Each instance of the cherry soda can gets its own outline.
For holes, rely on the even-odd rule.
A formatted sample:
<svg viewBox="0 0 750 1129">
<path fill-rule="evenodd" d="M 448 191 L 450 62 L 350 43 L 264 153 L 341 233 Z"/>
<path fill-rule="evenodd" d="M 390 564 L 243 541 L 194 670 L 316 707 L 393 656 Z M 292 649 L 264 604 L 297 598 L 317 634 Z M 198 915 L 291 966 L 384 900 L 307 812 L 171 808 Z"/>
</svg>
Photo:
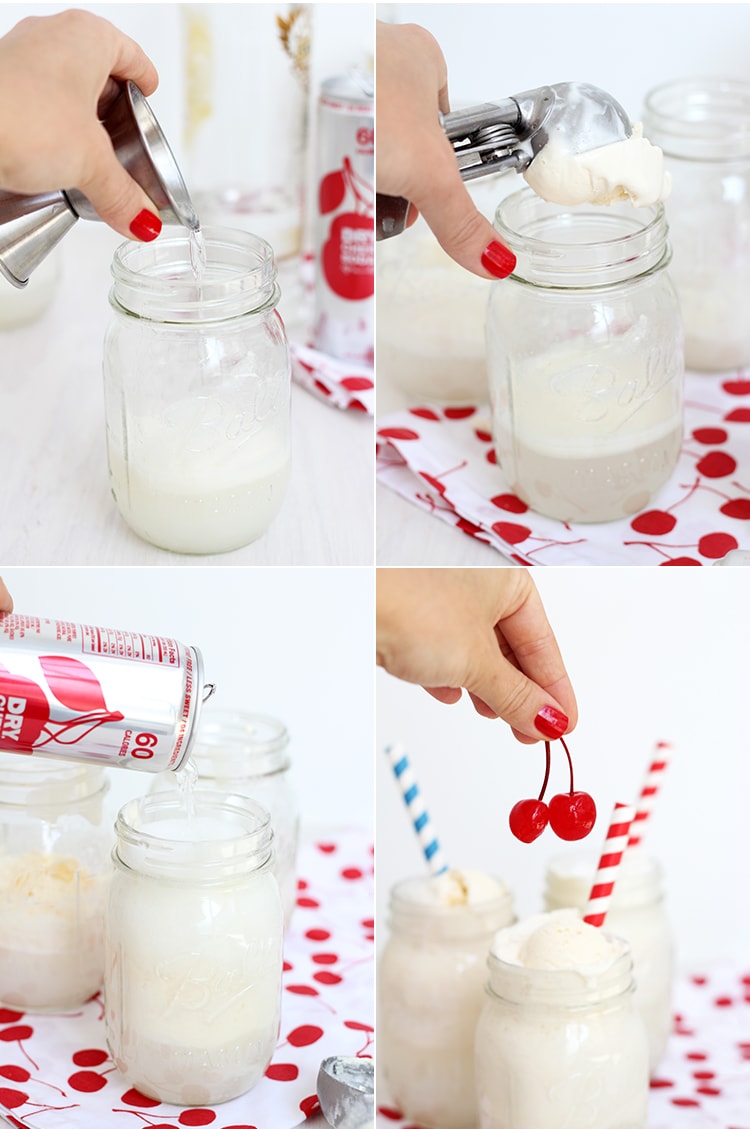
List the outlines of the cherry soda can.
<svg viewBox="0 0 750 1129">
<path fill-rule="evenodd" d="M 177 768 L 188 758 L 195 736 L 202 701 L 214 690 L 211 685 L 204 694 L 202 657 L 197 649 L 167 638 L 17 614 L 0 615 L 0 750 L 157 772 Z"/>
<path fill-rule="evenodd" d="M 324 353 L 347 360 L 373 363 L 374 347 L 374 146 L 373 84 L 370 76 L 355 72 L 348 76 L 328 79 L 322 84 L 318 122 L 318 180 L 316 232 L 316 287 L 313 344 Z"/>
</svg>

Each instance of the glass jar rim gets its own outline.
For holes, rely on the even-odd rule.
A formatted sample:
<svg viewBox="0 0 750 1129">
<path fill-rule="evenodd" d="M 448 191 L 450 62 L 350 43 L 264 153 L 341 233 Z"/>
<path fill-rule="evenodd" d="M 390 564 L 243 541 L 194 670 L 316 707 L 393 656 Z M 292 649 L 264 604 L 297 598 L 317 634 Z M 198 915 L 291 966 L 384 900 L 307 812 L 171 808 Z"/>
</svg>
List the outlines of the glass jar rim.
<svg viewBox="0 0 750 1129">
<path fill-rule="evenodd" d="M 511 277 L 517 281 L 548 289 L 602 289 L 648 275 L 664 268 L 671 258 L 664 205 L 659 203 L 636 208 L 632 203 L 625 201 L 604 205 L 561 205 L 542 200 L 531 188 L 526 187 L 500 200 L 495 213 L 494 227 L 516 256 L 517 264 Z M 578 231 L 582 233 L 579 238 L 570 239 Z"/>
<path fill-rule="evenodd" d="M 181 880 L 192 880 L 207 879 L 221 879 L 230 874 L 268 869 L 273 861 L 271 816 L 261 805 L 247 797 L 218 791 L 195 790 L 190 797 L 191 810 L 189 817 L 184 796 L 170 792 L 154 792 L 127 802 L 119 811 L 115 823 L 116 841 L 114 860 L 138 873 Z M 216 838 L 201 831 L 200 819 L 208 819 L 235 832 Z M 189 834 L 184 838 L 168 834 L 163 828 L 171 822 L 185 823 Z"/>
<path fill-rule="evenodd" d="M 662 148 L 667 155 L 675 158 L 722 162 L 750 158 L 750 81 L 707 77 L 692 79 L 677 79 L 657 85 L 647 92 L 644 102 L 644 124 L 650 140 Z"/>
<path fill-rule="evenodd" d="M 215 268 L 210 274 L 199 279 L 193 274 L 190 257 L 192 232 L 185 228 L 165 229 L 157 239 L 148 243 L 127 240 L 115 250 L 111 267 L 114 284 L 110 294 L 110 302 L 116 310 L 147 320 L 165 323 L 207 323 L 226 320 L 248 314 L 257 314 L 274 309 L 280 297 L 273 249 L 265 240 L 248 232 L 232 228 L 209 227 L 202 230 L 207 258 Z"/>
<path fill-rule="evenodd" d="M 287 770 L 292 765 L 286 751 L 289 745 L 289 733 L 282 722 L 268 715 L 228 708 L 205 711 L 202 717 L 192 755 L 201 776 L 212 778 L 262 776 Z"/>
<path fill-rule="evenodd" d="M 498 956 L 491 949 L 486 959 L 489 972 L 488 994 L 514 1004 L 550 1006 L 554 1004 L 566 1009 L 585 1009 L 607 1002 L 634 990 L 633 963 L 630 945 L 625 939 L 608 932 L 607 936 L 614 944 L 616 955 L 610 963 L 601 967 L 540 969 L 510 962 Z"/>
<path fill-rule="evenodd" d="M 439 936 L 441 940 L 469 940 L 493 935 L 501 926 L 499 920 L 504 917 L 508 925 L 513 919 L 513 895 L 511 890 L 498 879 L 501 890 L 495 897 L 472 904 L 445 906 L 409 895 L 421 891 L 430 880 L 429 876 L 402 879 L 393 886 L 390 892 L 390 909 L 392 920 L 396 918 L 399 925 L 405 925 L 407 930 L 418 922 L 423 923 L 437 933 L 430 933 L 431 938 Z"/>
<path fill-rule="evenodd" d="M 59 758 L 36 756 L 31 757 L 10 753 L 3 754 L 18 764 L 0 761 L 0 805 L 6 807 L 53 806 L 57 805 L 61 807 L 105 793 L 109 790 L 109 780 L 105 778 L 103 769 L 97 766 L 63 760 Z"/>
<path fill-rule="evenodd" d="M 624 856 L 613 895 L 612 909 L 625 909 L 654 904 L 662 899 L 662 870 L 657 860 L 638 847 L 630 847 Z M 548 895 L 561 900 L 567 905 L 584 906 L 586 902 L 596 870 L 598 859 L 595 854 L 579 852 L 554 856 L 548 864 L 546 878 Z"/>
</svg>

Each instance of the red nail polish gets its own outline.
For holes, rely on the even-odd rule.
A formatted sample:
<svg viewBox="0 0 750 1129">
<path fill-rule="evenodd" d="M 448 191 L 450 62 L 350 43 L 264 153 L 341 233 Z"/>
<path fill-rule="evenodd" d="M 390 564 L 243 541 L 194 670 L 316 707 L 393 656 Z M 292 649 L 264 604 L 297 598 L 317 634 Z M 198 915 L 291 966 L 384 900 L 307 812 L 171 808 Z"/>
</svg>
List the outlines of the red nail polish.
<svg viewBox="0 0 750 1129">
<path fill-rule="evenodd" d="M 548 739 L 555 739 L 564 735 L 568 727 L 569 719 L 565 714 L 550 705 L 543 707 L 537 714 L 534 720 L 535 728 Z"/>
<path fill-rule="evenodd" d="M 142 241 L 149 242 L 155 239 L 160 233 L 162 229 L 162 222 L 158 215 L 144 208 L 135 218 L 131 223 L 129 227 L 130 232 L 138 239 Z"/>
<path fill-rule="evenodd" d="M 481 262 L 485 269 L 495 277 L 500 279 L 505 278 L 512 273 L 516 265 L 516 258 L 512 251 L 499 242 L 493 240 L 485 249 L 481 257 Z"/>
</svg>

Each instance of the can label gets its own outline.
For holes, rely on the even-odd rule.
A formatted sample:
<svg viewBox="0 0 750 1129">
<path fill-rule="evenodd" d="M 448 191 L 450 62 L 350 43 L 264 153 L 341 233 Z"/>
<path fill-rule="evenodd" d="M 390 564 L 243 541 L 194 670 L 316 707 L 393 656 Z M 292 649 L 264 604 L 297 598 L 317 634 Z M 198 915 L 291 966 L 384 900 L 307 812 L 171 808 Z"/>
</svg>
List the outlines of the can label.
<svg viewBox="0 0 750 1129">
<path fill-rule="evenodd" d="M 45 755 L 156 772 L 178 767 L 190 751 L 201 704 L 201 661 L 199 652 L 172 639 L 16 614 L 0 615 L 0 751 Z"/>
<path fill-rule="evenodd" d="M 319 111 L 319 134 L 316 307 L 313 342 L 317 348 L 335 357 L 372 363 L 374 352 L 374 124 L 372 102 L 336 95 L 336 80 L 331 80 L 321 97 Z"/>
</svg>

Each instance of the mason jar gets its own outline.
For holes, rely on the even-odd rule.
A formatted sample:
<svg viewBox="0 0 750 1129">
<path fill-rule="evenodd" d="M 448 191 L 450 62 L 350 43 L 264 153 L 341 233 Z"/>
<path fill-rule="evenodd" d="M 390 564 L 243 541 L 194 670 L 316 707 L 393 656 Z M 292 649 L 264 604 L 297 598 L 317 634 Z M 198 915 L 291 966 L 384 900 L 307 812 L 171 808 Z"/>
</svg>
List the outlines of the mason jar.
<svg viewBox="0 0 750 1129">
<path fill-rule="evenodd" d="M 664 902 L 662 871 L 657 861 L 637 847 L 628 849 L 624 855 L 606 921 L 607 929 L 626 939 L 631 947 L 635 982 L 635 1001 L 645 1023 L 649 1042 L 649 1063 L 651 1074 L 655 1073 L 663 1056 L 672 1027 L 672 1005 L 674 970 L 674 941 Z M 550 862 L 546 873 L 545 908 L 549 911 L 569 907 L 585 910 L 599 860 L 591 855 L 573 853 L 559 856 Z"/>
<path fill-rule="evenodd" d="M 649 1088 L 647 1041 L 642 1021 L 634 1005 L 632 963 L 627 942 L 610 935 L 613 958 L 590 967 L 529 967 L 500 958 L 493 950 L 488 958 L 489 978 L 485 1002 L 476 1028 L 476 1062 L 479 1129 L 645 1129 Z"/>
<path fill-rule="evenodd" d="M 296 862 L 299 836 L 299 810 L 291 779 L 291 762 L 288 750 L 289 735 L 283 723 L 269 716 L 231 709 L 219 710 L 205 711 L 199 724 L 197 740 L 191 758 L 198 775 L 196 785 L 198 789 L 218 790 L 247 796 L 262 805 L 270 815 L 274 838 L 274 857 L 273 870 L 279 884 L 287 928 L 296 903 L 297 889 Z M 152 790 L 179 789 L 180 783 L 172 772 L 165 772 L 154 776 Z"/>
<path fill-rule="evenodd" d="M 497 459 L 512 490 L 537 512 L 563 521 L 598 522 L 627 517 L 645 508 L 676 467 L 683 433 L 683 335 L 677 297 L 666 270 L 671 255 L 663 204 L 637 208 L 629 204 L 562 206 L 543 201 L 527 188 L 508 197 L 498 207 L 494 222 L 501 239 L 516 253 L 517 267 L 509 279 L 491 285 L 487 322 L 487 348 L 493 431 Z"/>
<path fill-rule="evenodd" d="M 108 907 L 106 931 L 105 1020 L 108 1044 L 114 1061 L 130 1086 L 159 1101 L 192 1106 L 223 1102 L 251 1090 L 262 1077 L 274 1052 L 279 1031 L 282 960 L 282 913 L 278 886 L 272 872 L 272 834 L 268 812 L 244 797 L 195 792 L 188 803 L 172 793 L 160 793 L 129 802 L 121 809 L 116 822 L 115 870 Z"/>
<path fill-rule="evenodd" d="M 502 883 L 496 883 L 494 896 L 472 904 L 439 904 L 431 893 L 429 877 L 403 880 L 391 890 L 389 927 L 390 935 L 380 959 L 377 978 L 378 1000 L 378 1063 L 389 1100 L 396 1105 L 405 1118 L 435 1129 L 475 1129 L 477 1114 L 474 1065 L 474 1031 L 482 1005 L 487 955 L 494 932 L 513 921 L 513 897 Z"/>
<path fill-rule="evenodd" d="M 0 1004 L 27 1012 L 62 1011 L 79 1006 L 100 989 L 104 970 L 104 922 L 106 898 L 112 869 L 110 855 L 112 837 L 104 817 L 103 802 L 108 786 L 101 769 L 87 765 L 55 762 L 3 752 L 0 756 Z"/>
<path fill-rule="evenodd" d="M 272 248 L 261 239 L 241 231 L 209 227 L 204 234 L 205 263 L 195 236 L 184 228 L 146 244 L 129 241 L 116 250 L 112 267 L 114 282 L 109 299 L 114 313 L 104 344 L 105 407 L 109 469 L 112 491 L 123 518 L 137 535 L 159 547 L 181 553 L 209 554 L 230 551 L 258 539 L 267 529 L 283 503 L 290 471 L 290 363 L 285 329 L 276 308 L 280 296 Z"/>
<path fill-rule="evenodd" d="M 670 270 L 680 299 L 685 326 L 685 355 L 687 368 L 702 371 L 732 370 L 750 363 L 750 324 L 746 315 L 750 298 L 750 82 L 716 79 L 685 79 L 662 84 L 649 92 L 645 100 L 644 127 L 651 141 L 664 149 L 665 165 L 672 173 L 673 185 L 666 207 L 674 256 Z"/>
</svg>

